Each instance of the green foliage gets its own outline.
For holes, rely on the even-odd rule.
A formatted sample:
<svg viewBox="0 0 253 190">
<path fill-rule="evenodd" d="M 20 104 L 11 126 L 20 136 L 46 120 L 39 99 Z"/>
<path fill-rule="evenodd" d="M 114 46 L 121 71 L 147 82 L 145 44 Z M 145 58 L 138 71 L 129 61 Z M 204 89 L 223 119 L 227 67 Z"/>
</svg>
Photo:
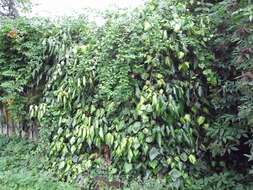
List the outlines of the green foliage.
<svg viewBox="0 0 253 190">
<path fill-rule="evenodd" d="M 40 40 L 47 35 L 46 30 L 50 28 L 46 26 L 46 20 L 36 20 L 36 18 L 32 24 L 28 19 L 22 18 L 14 21 L 7 19 L 1 20 L 0 38 L 1 42 L 0 47 L 0 83 L 0 95 L 1 93 L 0 101 L 10 113 L 13 119 L 22 122 L 20 119 L 27 121 L 28 117 L 27 116 L 29 105 L 35 103 L 40 96 L 40 88 L 42 87 L 45 80 L 45 75 L 48 65 L 44 63 L 46 62 L 41 53 L 43 50 L 43 46 Z"/>
<path fill-rule="evenodd" d="M 248 190 L 252 189 L 253 185 L 253 184 L 246 185 L 243 183 L 247 183 L 243 176 L 237 174 L 230 171 L 226 171 L 226 172 L 218 174 L 215 174 L 198 179 L 188 178 L 188 183 L 185 183 L 185 186 L 181 189 L 188 190 L 200 190 L 204 189 L 209 190 L 213 190 L 217 189 L 222 190 L 227 190 L 231 189 L 240 190 Z M 174 190 L 175 188 L 169 184 L 162 180 L 156 179 L 158 180 L 150 179 L 145 179 L 143 180 L 136 180 L 132 182 L 126 187 L 125 186 L 124 190 L 138 190 L 136 189 L 145 190 L 150 190 L 154 189 L 159 190 Z"/>
<path fill-rule="evenodd" d="M 216 84 L 215 74 L 212 70 L 213 53 L 207 48 L 205 41 L 210 39 L 206 18 L 197 19 L 186 9 L 192 5 L 187 3 L 159 2 L 154 1 L 144 9 L 130 15 L 115 13 L 108 15 L 105 25 L 94 31 L 79 27 L 66 27 L 59 36 L 51 36 L 47 41 L 47 51 L 53 58 L 54 65 L 50 70 L 49 79 L 44 92 L 45 96 L 40 105 L 31 107 L 31 117 L 37 116 L 43 129 L 47 129 L 47 139 L 49 136 L 48 156 L 57 175 L 62 179 L 78 176 L 94 167 L 107 168 L 109 172 L 115 168 L 120 173 L 138 173 L 144 176 L 154 176 L 159 174 L 168 173 L 176 189 L 182 185 L 183 179 L 187 177 L 187 167 L 196 163 L 197 139 L 201 137 L 198 131 L 204 126 L 208 125 L 207 117 L 209 107 L 207 94 L 209 89 L 213 88 Z M 74 40 L 77 29 L 83 34 L 81 42 Z M 64 39 L 59 43 L 59 37 Z"/>
<path fill-rule="evenodd" d="M 216 55 L 217 61 L 216 69 L 219 76 L 219 83 L 213 94 L 213 100 L 212 102 L 215 109 L 216 119 L 212 127 L 207 129 L 207 135 L 206 139 L 209 143 L 207 148 L 212 154 L 214 158 L 220 157 L 224 162 L 238 171 L 251 172 L 250 167 L 253 153 L 252 144 L 252 99 L 252 79 L 249 75 L 253 70 L 252 64 L 253 56 L 252 52 L 253 44 L 253 26 L 252 28 L 253 10 L 252 1 L 242 1 L 223 1 L 210 8 L 209 15 L 212 15 L 212 25 L 215 37 L 215 39 L 211 44 Z"/>
<path fill-rule="evenodd" d="M 42 171 L 42 166 L 45 159 L 41 155 L 36 153 L 36 145 L 19 138 L 9 138 L 0 136 L 0 141 L 0 174 L 0 183 L 1 189 L 6 190 L 35 190 L 50 189 L 54 190 L 67 189 L 72 190 L 77 189 L 81 189 L 77 186 L 59 182 L 54 178 L 53 178 L 49 172 Z"/>
<path fill-rule="evenodd" d="M 41 20 L 30 21 L 26 19 L 11 21 L 1 21 L 0 30 L 1 43 L 0 48 L 0 85 L 1 101 L 14 115 L 23 117 L 30 121 L 40 121 L 40 141 L 39 150 L 48 157 L 44 167 L 62 180 L 73 181 L 80 181 L 91 188 L 95 188 L 93 178 L 100 174 L 107 175 L 112 179 L 121 177 L 136 176 L 157 178 L 157 183 L 147 181 L 126 185 L 130 189 L 139 186 L 156 189 L 250 189 L 252 178 L 253 143 L 252 138 L 252 44 L 253 40 L 252 31 L 252 1 L 237 1 L 226 0 L 207 3 L 209 1 L 182 1 L 152 0 L 141 10 L 136 10 L 130 13 L 110 12 L 105 14 L 105 24 L 99 27 L 88 22 L 85 16 L 61 19 L 56 22 Z M 130 178 L 126 182 L 134 180 Z M 106 184 L 101 185 L 106 188 Z"/>
</svg>

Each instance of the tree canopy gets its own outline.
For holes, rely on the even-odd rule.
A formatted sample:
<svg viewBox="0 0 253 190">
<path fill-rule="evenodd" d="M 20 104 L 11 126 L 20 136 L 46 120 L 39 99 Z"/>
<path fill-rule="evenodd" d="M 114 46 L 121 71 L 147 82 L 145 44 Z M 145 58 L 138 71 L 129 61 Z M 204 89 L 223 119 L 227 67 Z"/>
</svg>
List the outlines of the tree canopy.
<svg viewBox="0 0 253 190">
<path fill-rule="evenodd" d="M 20 11 L 25 10 L 29 10 L 31 7 L 31 1 L 29 0 L 0 0 L 0 16 L 4 17 L 15 18 L 19 16 L 20 15 Z"/>
</svg>

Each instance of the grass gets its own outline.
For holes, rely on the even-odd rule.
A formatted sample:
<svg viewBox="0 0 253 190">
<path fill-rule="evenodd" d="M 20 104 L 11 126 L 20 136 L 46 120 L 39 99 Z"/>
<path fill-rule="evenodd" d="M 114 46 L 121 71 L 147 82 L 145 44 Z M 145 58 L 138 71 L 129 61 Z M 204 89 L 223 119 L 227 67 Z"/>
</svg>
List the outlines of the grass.
<svg viewBox="0 0 253 190">
<path fill-rule="evenodd" d="M 42 166 L 45 159 L 40 155 L 36 151 L 36 144 L 27 141 L 16 137 L 9 138 L 9 137 L 0 136 L 0 190 L 64 190 L 76 190 L 80 189 L 77 185 L 73 184 L 64 183 L 59 181 L 55 178 L 48 172 L 42 170 Z"/>
</svg>

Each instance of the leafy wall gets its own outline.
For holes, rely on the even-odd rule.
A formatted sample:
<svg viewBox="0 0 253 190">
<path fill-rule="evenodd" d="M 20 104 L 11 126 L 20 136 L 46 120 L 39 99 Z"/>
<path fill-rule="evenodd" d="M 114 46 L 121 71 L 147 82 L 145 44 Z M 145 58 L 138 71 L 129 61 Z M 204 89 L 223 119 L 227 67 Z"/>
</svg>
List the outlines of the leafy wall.
<svg viewBox="0 0 253 190">
<path fill-rule="evenodd" d="M 84 17 L 62 20 L 60 24 L 50 23 L 46 27 L 43 20 L 32 26 L 28 20 L 14 21 L 15 26 L 5 23 L 1 24 L 1 37 L 3 42 L 0 46 L 1 74 L 1 101 L 14 109 L 13 116 L 21 113 L 27 118 L 29 109 L 29 119 L 40 123 L 41 150 L 47 154 L 49 163 L 46 168 L 53 170 L 57 176 L 63 180 L 76 180 L 85 175 L 89 175 L 91 170 L 103 170 L 112 175 L 133 175 L 165 177 L 171 188 L 194 189 L 209 187 L 223 189 L 234 187 L 246 188 L 241 185 L 252 178 L 251 162 L 252 158 L 251 102 L 252 36 L 252 5 L 250 1 L 224 1 L 214 4 L 197 1 L 168 1 L 162 0 L 149 2 L 144 9 L 127 14 L 114 12 L 106 15 L 106 22 L 102 27 L 97 27 L 86 21 Z M 219 184 L 220 177 L 230 182 L 226 184 Z M 17 72 L 14 67 L 20 68 Z"/>
</svg>

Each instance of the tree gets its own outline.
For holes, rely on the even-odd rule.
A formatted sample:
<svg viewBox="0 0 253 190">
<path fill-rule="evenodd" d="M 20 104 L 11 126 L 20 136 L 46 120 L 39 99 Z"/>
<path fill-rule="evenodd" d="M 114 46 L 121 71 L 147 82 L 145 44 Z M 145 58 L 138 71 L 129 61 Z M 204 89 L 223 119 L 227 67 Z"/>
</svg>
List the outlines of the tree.
<svg viewBox="0 0 253 190">
<path fill-rule="evenodd" d="M 0 0 L 0 16 L 12 18 L 14 18 L 18 17 L 21 10 L 29 10 L 31 7 L 31 1 L 29 0 Z"/>
</svg>

